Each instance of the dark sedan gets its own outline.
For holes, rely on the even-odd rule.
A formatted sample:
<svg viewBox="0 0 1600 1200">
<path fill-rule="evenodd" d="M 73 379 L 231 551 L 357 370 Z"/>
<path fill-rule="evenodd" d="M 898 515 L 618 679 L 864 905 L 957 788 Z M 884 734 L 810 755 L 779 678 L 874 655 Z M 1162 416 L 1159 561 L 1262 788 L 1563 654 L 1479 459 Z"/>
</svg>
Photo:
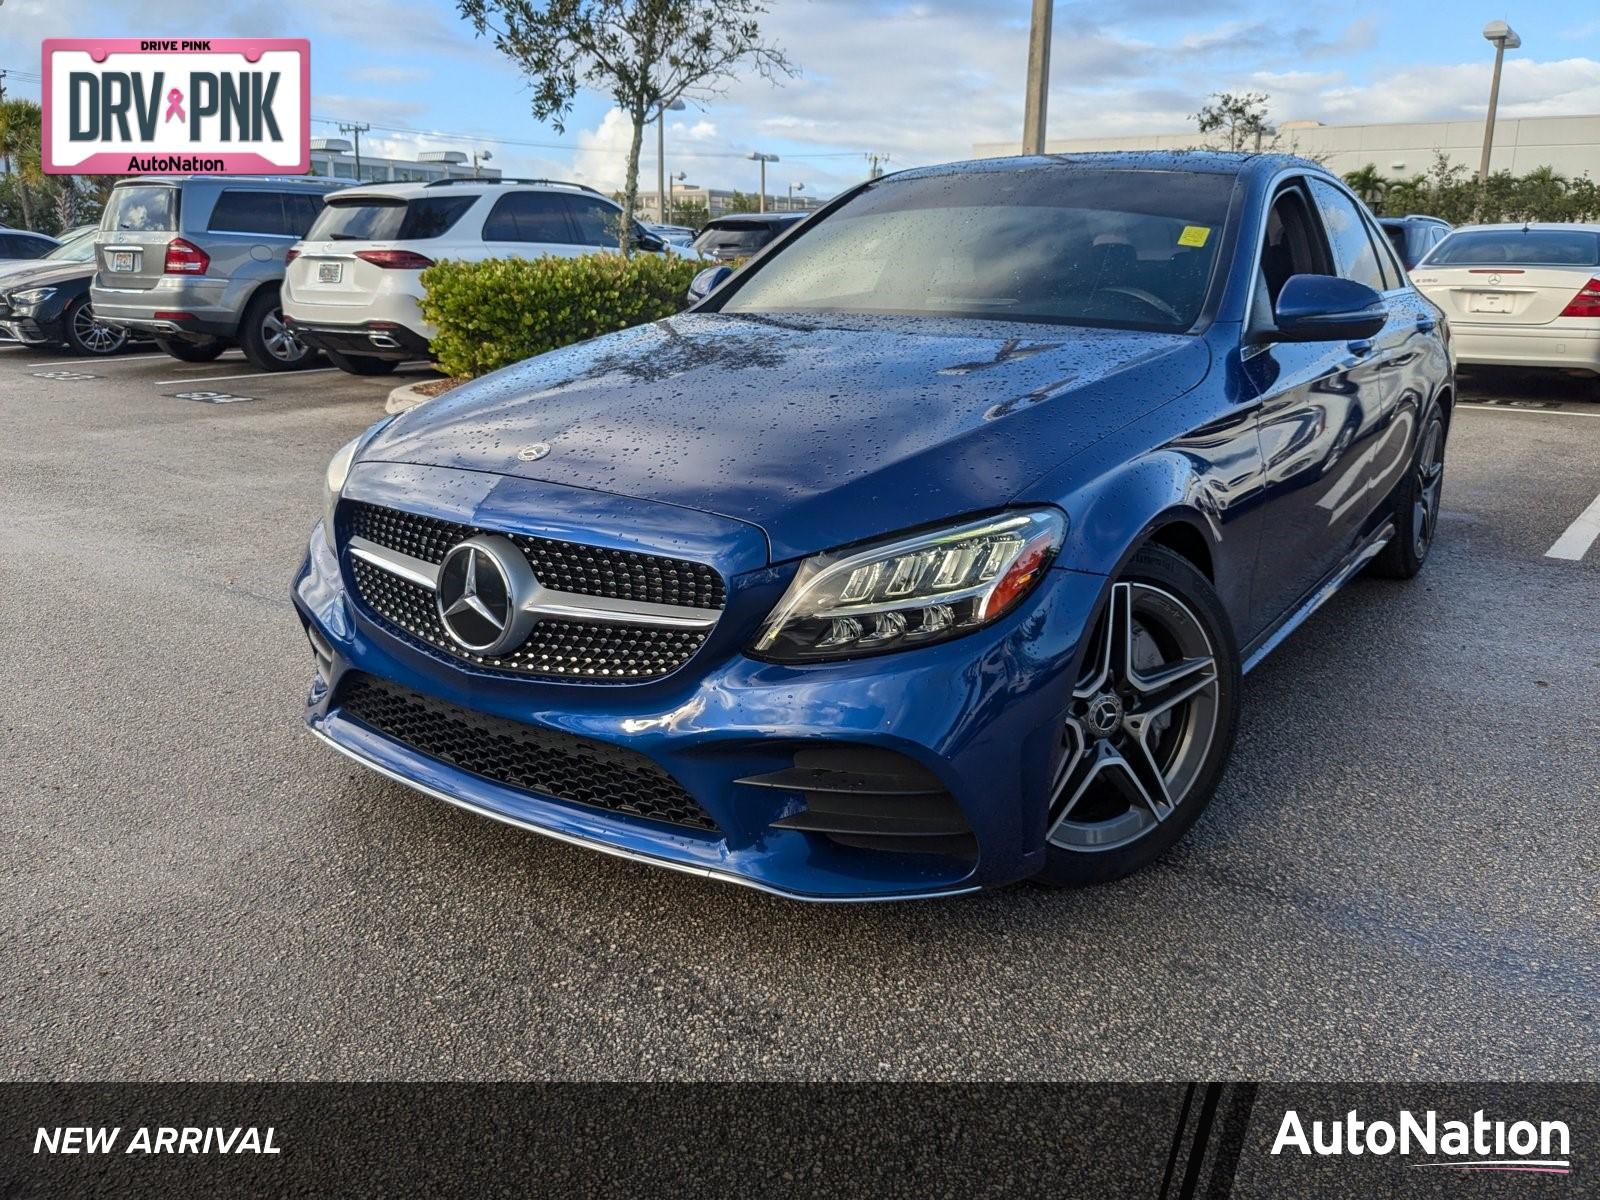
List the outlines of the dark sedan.
<svg viewBox="0 0 1600 1200">
<path fill-rule="evenodd" d="M 95 226 L 88 226 L 71 232 L 60 244 L 41 259 L 0 270 L 0 342 L 9 341 L 43 349 L 62 347 L 83 355 L 99 356 L 117 353 L 129 343 L 128 331 L 102 324 L 94 315 L 88 292 L 95 269 L 94 246 Z"/>
<path fill-rule="evenodd" d="M 1171 848 L 1205 809 L 1227 763 L 1240 710 L 1240 679 L 1363 567 L 1400 580 L 1420 572 L 1434 540 L 1454 393 L 1452 356 L 1440 311 L 1413 288 L 1371 216 L 1343 183 L 1313 163 L 1281 156 L 1148 153 L 989 160 L 906 172 L 865 183 L 749 263 L 687 313 L 536 357 L 459 388 L 355 438 L 329 464 L 327 507 L 293 587 L 317 671 L 305 708 L 311 730 L 357 762 L 457 805 L 570 842 L 802 898 L 840 900 L 944 895 L 1032 876 L 1062 885 L 1110 881 Z"/>
<path fill-rule="evenodd" d="M 694 239 L 690 248 L 704 256 L 719 261 L 730 261 L 752 256 L 809 214 L 799 212 L 753 213 L 724 216 L 709 222 Z"/>
</svg>

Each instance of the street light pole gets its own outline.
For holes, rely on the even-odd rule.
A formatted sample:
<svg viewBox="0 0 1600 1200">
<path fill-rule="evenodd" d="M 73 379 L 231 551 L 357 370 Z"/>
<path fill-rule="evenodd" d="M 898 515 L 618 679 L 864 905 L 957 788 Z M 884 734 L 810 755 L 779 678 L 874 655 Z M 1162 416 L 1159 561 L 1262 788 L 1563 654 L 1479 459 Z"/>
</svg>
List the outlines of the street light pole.
<svg viewBox="0 0 1600 1200">
<path fill-rule="evenodd" d="M 797 190 L 803 192 L 805 185 L 803 182 L 791 182 L 788 189 L 788 196 L 787 207 L 788 211 L 794 211 L 794 195 Z"/>
<path fill-rule="evenodd" d="M 1489 172 L 1504 51 L 1519 48 L 1521 44 L 1520 38 L 1508 24 L 1502 21 L 1491 21 L 1483 27 L 1482 36 L 1496 46 L 1496 51 L 1478 177 L 1480 183 L 1485 182 Z"/>
<path fill-rule="evenodd" d="M 766 167 L 769 162 L 774 163 L 781 161 L 778 155 L 759 152 L 752 152 L 747 158 L 760 162 L 760 192 L 758 198 L 758 211 L 762 213 L 766 212 Z"/>
<path fill-rule="evenodd" d="M 1041 154 L 1045 153 L 1051 32 L 1054 0 L 1034 0 L 1028 57 L 1024 128 L 1022 150 L 1024 154 Z"/>
<path fill-rule="evenodd" d="M 660 211 L 659 221 L 666 224 L 667 187 L 664 154 L 664 117 L 666 111 L 682 111 L 687 107 L 681 99 L 677 99 L 668 104 L 664 105 L 657 115 L 658 165 L 658 177 L 657 206 Z"/>
</svg>

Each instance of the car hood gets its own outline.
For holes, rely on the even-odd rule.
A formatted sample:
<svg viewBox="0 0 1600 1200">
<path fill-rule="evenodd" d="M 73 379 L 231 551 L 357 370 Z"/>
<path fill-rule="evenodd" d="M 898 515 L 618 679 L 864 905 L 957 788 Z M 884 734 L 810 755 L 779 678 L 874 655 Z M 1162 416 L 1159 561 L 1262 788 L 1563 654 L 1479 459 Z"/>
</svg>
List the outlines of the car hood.
<svg viewBox="0 0 1600 1200">
<path fill-rule="evenodd" d="M 533 358 L 464 385 L 395 419 L 364 446 L 361 458 L 491 472 L 677 505 L 753 523 L 766 531 L 775 562 L 933 521 L 1004 505 L 1026 485 L 1117 429 L 1197 385 L 1209 368 L 1205 339 L 1181 335 L 925 318 L 754 317 L 708 313 L 680 315 Z"/>
<path fill-rule="evenodd" d="M 0 268 L 0 291 L 8 292 L 30 287 L 57 285 L 79 279 L 87 281 L 93 274 L 95 267 L 93 263 L 52 261 L 24 267 Z"/>
</svg>

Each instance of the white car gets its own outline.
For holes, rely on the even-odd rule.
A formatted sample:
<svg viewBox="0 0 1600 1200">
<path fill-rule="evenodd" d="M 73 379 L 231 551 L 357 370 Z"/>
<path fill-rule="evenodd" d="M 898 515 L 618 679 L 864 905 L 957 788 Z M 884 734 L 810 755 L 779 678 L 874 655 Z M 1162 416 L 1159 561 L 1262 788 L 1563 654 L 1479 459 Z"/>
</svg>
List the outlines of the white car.
<svg viewBox="0 0 1600 1200">
<path fill-rule="evenodd" d="M 1446 313 L 1459 363 L 1552 368 L 1600 375 L 1600 225 L 1532 223 L 1462 227 L 1451 232 L 1411 271 L 1411 282 Z"/>
<path fill-rule="evenodd" d="M 335 365 L 356 375 L 386 374 L 402 361 L 426 358 L 435 329 L 421 317 L 422 271 L 440 259 L 473 260 L 508 257 L 576 256 L 616 249 L 621 205 L 584 185 L 543 180 L 446 179 L 425 183 L 366 185 L 332 193 L 305 238 L 291 250 L 280 297 L 287 324 L 302 342 L 324 350 Z M 651 234 L 635 222 L 635 246 L 646 251 L 697 257 Z"/>
</svg>

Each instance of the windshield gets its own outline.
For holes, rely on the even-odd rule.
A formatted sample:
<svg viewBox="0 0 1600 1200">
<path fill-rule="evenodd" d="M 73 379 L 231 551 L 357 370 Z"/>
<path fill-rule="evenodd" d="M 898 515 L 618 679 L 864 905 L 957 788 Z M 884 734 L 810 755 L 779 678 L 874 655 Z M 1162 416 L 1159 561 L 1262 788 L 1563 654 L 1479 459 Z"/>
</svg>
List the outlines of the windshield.
<svg viewBox="0 0 1600 1200">
<path fill-rule="evenodd" d="M 1427 258 L 1425 266 L 1458 266 L 1512 264 L 1528 266 L 1600 266 L 1600 233 L 1578 229 L 1506 229 L 1457 232 L 1444 239 Z"/>
<path fill-rule="evenodd" d="M 719 308 L 728 312 L 806 311 L 935 315 L 1170 331 L 1186 330 L 1195 322 L 1207 294 L 1234 183 L 1233 176 L 1194 172 L 1164 172 L 1051 165 L 1024 169 L 985 170 L 880 181 L 807 230 L 755 270 Z"/>
<path fill-rule="evenodd" d="M 94 238 L 96 230 L 91 227 L 68 235 L 59 245 L 42 257 L 44 261 L 86 262 L 93 261 L 95 254 Z"/>
<path fill-rule="evenodd" d="M 456 195 L 443 197 L 423 197 L 410 200 L 371 196 L 329 200 L 305 237 L 306 241 L 337 240 L 391 241 L 437 238 L 447 232 L 475 201 L 476 196 Z"/>
</svg>

